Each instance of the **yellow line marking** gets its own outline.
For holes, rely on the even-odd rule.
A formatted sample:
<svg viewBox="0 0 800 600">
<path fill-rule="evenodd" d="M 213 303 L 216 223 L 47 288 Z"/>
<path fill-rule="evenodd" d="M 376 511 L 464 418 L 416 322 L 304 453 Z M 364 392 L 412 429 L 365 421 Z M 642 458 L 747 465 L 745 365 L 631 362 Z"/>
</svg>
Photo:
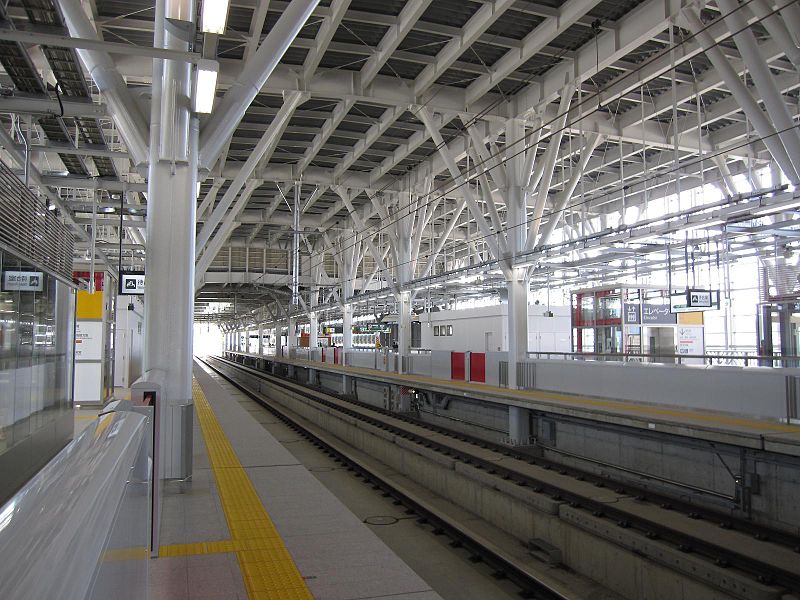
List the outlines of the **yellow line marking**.
<svg viewBox="0 0 800 600">
<path fill-rule="evenodd" d="M 164 545 L 159 546 L 159 557 L 171 557 L 233 552 L 241 548 L 243 544 L 236 544 L 231 540 L 222 540 L 218 541 L 214 541 L 191 543 Z"/>
<path fill-rule="evenodd" d="M 293 359 L 296 364 L 324 370 L 337 370 L 345 373 L 349 372 L 381 377 L 406 382 L 418 382 L 486 392 L 516 399 L 528 399 L 614 410 L 617 411 L 638 413 L 642 416 L 668 417 L 706 423 L 740 427 L 760 431 L 770 431 L 792 433 L 800 433 L 800 426 L 796 426 L 724 415 L 685 411 L 611 400 L 596 399 L 590 397 L 535 390 L 516 390 L 477 383 L 440 379 L 417 375 L 399 374 L 360 367 L 350 367 L 326 363 L 318 363 L 301 359 Z"/>
<path fill-rule="evenodd" d="M 221 547 L 228 543 L 237 556 L 249 598 L 253 600 L 269 599 L 280 600 L 311 600 L 312 596 L 247 475 L 216 417 L 200 385 L 193 379 L 193 395 L 197 413 L 231 537 L 230 541 L 199 543 L 200 547 L 217 544 Z"/>
<path fill-rule="evenodd" d="M 105 551 L 102 556 L 102 561 L 118 561 L 141 560 L 149 558 L 150 554 L 149 548 L 145 547 L 136 547 L 132 548 L 128 548 L 110 549 Z"/>
<path fill-rule="evenodd" d="M 75 416 L 75 420 L 93 420 L 97 418 L 97 415 L 78 415 L 80 416 Z"/>
</svg>

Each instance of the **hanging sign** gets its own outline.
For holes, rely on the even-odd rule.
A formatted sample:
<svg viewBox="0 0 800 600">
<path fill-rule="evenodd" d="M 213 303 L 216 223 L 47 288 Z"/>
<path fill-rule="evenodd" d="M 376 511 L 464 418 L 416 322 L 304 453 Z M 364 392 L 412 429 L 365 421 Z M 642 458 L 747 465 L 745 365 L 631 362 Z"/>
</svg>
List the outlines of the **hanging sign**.
<svg viewBox="0 0 800 600">
<path fill-rule="evenodd" d="M 145 290 L 145 274 L 141 271 L 130 271 L 124 272 L 120 271 L 119 288 L 119 295 L 143 295 Z"/>
<path fill-rule="evenodd" d="M 684 292 L 670 294 L 670 310 L 672 313 L 685 312 L 696 312 L 719 309 L 719 290 L 688 289 Z"/>
<path fill-rule="evenodd" d="M 44 273 L 40 272 L 33 272 L 27 271 L 23 272 L 17 271 L 5 271 L 3 274 L 3 291 L 26 291 L 43 292 Z"/>
</svg>

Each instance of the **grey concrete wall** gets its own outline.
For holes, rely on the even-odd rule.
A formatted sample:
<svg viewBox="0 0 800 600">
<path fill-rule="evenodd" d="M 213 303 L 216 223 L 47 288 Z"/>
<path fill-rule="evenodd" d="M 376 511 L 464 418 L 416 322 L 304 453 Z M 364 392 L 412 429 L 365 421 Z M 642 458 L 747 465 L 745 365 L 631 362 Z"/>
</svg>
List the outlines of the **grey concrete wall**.
<svg viewBox="0 0 800 600">
<path fill-rule="evenodd" d="M 786 418 L 786 376 L 800 376 L 800 369 L 766 369 L 717 366 L 711 367 L 680 365 L 647 365 L 624 363 L 603 363 L 550 360 L 534 360 L 536 389 L 687 408 L 700 409 L 777 419 Z"/>
<path fill-rule="evenodd" d="M 500 385 L 500 361 L 507 361 L 507 352 L 487 352 L 485 359 L 485 382 L 487 385 L 498 386 Z"/>
<path fill-rule="evenodd" d="M 800 536 L 800 504 L 796 500 L 800 495 L 800 459 L 727 445 L 665 435 L 656 432 L 636 431 L 605 424 L 548 416 L 538 418 L 535 434 L 541 447 L 553 446 L 554 451 L 544 450 L 544 456 L 559 462 L 684 499 L 746 519 L 748 514 L 741 505 L 691 489 L 692 487 L 734 497 L 735 485 L 729 469 L 734 475 L 758 474 L 758 483 L 750 496 L 750 517 L 754 522 Z M 644 478 L 625 470 L 650 474 L 652 478 Z M 578 455 L 569 456 L 557 451 Z"/>
</svg>

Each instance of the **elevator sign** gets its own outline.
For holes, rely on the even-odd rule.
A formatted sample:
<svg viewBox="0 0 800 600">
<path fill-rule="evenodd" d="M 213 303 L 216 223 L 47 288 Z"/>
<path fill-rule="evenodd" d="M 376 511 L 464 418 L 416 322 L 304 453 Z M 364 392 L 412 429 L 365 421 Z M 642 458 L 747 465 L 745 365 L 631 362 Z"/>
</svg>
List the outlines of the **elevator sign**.
<svg viewBox="0 0 800 600">
<path fill-rule="evenodd" d="M 144 272 L 130 272 L 120 272 L 119 293 L 121 295 L 143 295 L 145 290 L 145 276 Z"/>
</svg>

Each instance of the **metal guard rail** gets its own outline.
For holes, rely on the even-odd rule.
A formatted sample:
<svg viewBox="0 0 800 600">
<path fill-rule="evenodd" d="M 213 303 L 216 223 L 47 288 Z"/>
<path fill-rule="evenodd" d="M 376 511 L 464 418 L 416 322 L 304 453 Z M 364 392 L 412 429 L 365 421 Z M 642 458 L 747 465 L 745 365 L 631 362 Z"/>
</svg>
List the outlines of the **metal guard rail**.
<svg viewBox="0 0 800 600">
<path fill-rule="evenodd" d="M 705 364 L 710 366 L 716 364 L 720 365 L 729 364 L 733 361 L 741 361 L 744 366 L 793 367 L 800 366 L 800 356 L 795 356 L 739 354 L 644 354 L 622 353 L 572 352 L 529 351 L 527 354 L 529 358 L 540 359 L 558 359 L 582 361 L 591 360 L 614 362 L 659 362 L 668 361 L 680 364 L 687 360 L 695 361 L 700 360 Z"/>
</svg>

